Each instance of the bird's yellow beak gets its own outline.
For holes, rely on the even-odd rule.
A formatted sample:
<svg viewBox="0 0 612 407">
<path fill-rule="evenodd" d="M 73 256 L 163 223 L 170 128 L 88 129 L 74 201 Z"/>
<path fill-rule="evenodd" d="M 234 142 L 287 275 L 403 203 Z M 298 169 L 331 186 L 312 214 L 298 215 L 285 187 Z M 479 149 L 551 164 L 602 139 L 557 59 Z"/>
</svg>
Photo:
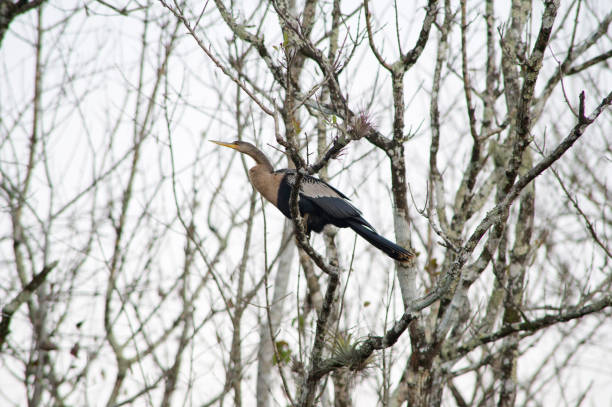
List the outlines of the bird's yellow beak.
<svg viewBox="0 0 612 407">
<path fill-rule="evenodd" d="M 214 143 L 222 146 L 227 147 L 234 149 L 237 149 L 238 147 L 238 145 L 233 143 L 229 143 L 218 141 L 212 140 L 208 140 Z"/>
</svg>

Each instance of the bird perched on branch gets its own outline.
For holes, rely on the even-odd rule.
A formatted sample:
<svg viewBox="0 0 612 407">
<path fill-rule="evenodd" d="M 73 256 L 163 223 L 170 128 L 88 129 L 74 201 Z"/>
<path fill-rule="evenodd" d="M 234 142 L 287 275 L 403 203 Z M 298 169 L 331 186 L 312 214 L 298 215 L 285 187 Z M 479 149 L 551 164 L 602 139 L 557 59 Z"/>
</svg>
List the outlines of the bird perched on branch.
<svg viewBox="0 0 612 407">
<path fill-rule="evenodd" d="M 414 252 L 398 245 L 379 235 L 375 230 L 361 215 L 361 211 L 351 204 L 347 196 L 325 182 L 312 176 L 304 175 L 300 187 L 298 199 L 298 204 L 301 215 L 304 219 L 307 232 L 321 232 L 326 225 L 330 224 L 342 228 L 349 227 L 370 243 L 397 261 L 404 262 L 411 260 L 414 256 Z M 280 210 L 286 217 L 291 218 L 290 201 L 291 192 L 296 180 L 296 170 L 284 169 L 275 171 L 267 157 L 253 145 L 247 142 L 237 141 L 230 143 L 210 140 L 221 146 L 232 148 L 255 159 L 256 165 L 249 170 L 249 177 L 253 186 L 266 199 Z"/>
</svg>

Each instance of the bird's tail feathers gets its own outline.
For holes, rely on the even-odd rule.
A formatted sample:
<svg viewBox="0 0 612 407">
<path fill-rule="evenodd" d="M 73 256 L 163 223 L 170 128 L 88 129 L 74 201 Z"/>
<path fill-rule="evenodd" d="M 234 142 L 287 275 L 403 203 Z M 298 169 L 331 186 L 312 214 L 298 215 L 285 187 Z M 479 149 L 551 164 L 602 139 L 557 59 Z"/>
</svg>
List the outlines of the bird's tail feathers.
<svg viewBox="0 0 612 407">
<path fill-rule="evenodd" d="M 390 257 L 401 262 L 407 262 L 414 258 L 415 254 L 412 250 L 406 249 L 390 241 L 377 233 L 376 231 L 360 222 L 356 219 L 347 220 L 348 225 L 358 234 L 371 244 L 385 253 Z"/>
</svg>

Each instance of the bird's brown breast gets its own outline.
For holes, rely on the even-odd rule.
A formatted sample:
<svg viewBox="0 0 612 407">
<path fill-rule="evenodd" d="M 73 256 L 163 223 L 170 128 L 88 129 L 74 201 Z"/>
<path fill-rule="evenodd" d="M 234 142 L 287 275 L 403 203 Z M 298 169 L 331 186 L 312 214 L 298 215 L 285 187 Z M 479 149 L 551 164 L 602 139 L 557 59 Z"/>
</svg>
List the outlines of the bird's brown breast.
<svg viewBox="0 0 612 407">
<path fill-rule="evenodd" d="M 280 173 L 271 173 L 266 169 L 259 165 L 257 165 L 249 170 L 249 177 L 252 184 L 257 191 L 263 195 L 263 197 L 277 207 L 278 195 L 278 191 L 284 174 Z"/>
</svg>

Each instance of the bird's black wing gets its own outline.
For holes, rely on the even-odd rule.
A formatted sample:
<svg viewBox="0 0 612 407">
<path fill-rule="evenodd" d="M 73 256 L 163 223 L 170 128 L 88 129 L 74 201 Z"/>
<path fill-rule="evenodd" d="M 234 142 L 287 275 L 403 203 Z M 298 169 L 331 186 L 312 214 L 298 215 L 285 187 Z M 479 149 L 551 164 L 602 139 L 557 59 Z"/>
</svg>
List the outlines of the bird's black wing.
<svg viewBox="0 0 612 407">
<path fill-rule="evenodd" d="M 304 174 L 300 187 L 300 209 L 306 213 L 311 212 L 308 204 L 312 204 L 321 210 L 332 220 L 341 221 L 347 219 L 354 219 L 374 230 L 372 226 L 361 217 L 361 211 L 349 202 L 349 198 L 335 188 L 320 179 L 310 176 Z M 285 179 L 288 185 L 291 189 L 295 185 L 296 175 L 295 171 L 289 170 L 283 170 L 286 174 Z"/>
</svg>

